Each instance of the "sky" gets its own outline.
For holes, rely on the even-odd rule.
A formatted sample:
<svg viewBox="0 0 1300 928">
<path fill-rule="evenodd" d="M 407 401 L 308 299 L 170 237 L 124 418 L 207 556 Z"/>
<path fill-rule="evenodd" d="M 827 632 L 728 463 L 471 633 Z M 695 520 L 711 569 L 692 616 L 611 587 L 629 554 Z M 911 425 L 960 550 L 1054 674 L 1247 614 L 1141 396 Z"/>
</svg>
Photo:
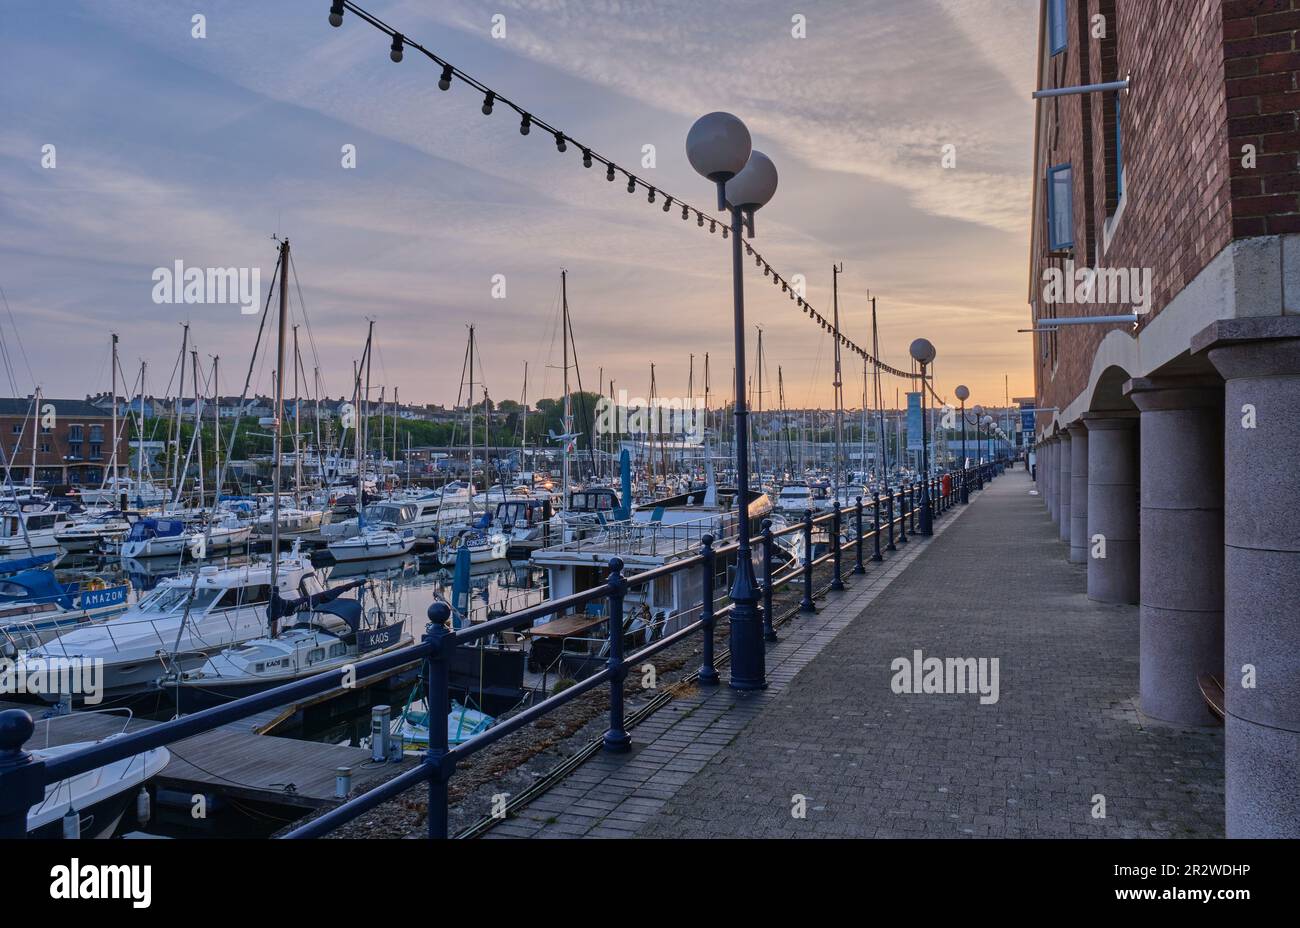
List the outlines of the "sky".
<svg viewBox="0 0 1300 928">
<path fill-rule="evenodd" d="M 653 363 L 658 396 L 686 396 L 692 354 L 698 396 L 708 352 L 713 397 L 730 390 L 733 350 L 730 241 L 662 209 L 583 165 L 578 143 L 560 155 L 548 133 L 520 134 L 517 116 L 501 104 L 484 117 L 481 94 L 460 83 L 440 92 L 436 64 L 408 49 L 401 64 L 390 61 L 388 38 L 350 13 L 333 29 L 326 0 L 9 0 L 0 27 L 0 310 L 6 392 L 75 398 L 109 388 L 109 332 L 120 335 L 121 369 L 133 384 L 146 361 L 148 392 L 164 393 L 187 321 L 206 381 L 219 354 L 221 393 L 238 395 L 249 370 L 259 321 L 236 305 L 156 303 L 156 268 L 258 267 L 266 299 L 279 235 L 292 241 L 291 308 L 308 377 L 318 367 L 326 395 L 346 394 L 372 318 L 376 337 L 371 382 L 407 402 L 454 403 L 460 390 L 468 324 L 475 326 L 482 381 L 495 401 L 560 394 L 559 271 L 565 269 L 581 385 L 648 395 Z M 907 368 L 910 340 L 923 335 L 936 345 L 936 390 L 946 398 L 963 381 L 985 405 L 1032 393 L 1026 288 L 1037 2 L 1033 0 L 653 0 L 369 0 L 366 9 L 476 78 L 671 195 L 713 212 L 715 192 L 686 162 L 684 138 L 698 115 L 721 109 L 738 115 L 781 174 L 777 196 L 758 213 L 755 245 L 785 277 L 804 274 L 809 302 L 830 316 L 833 264 L 843 262 L 838 302 L 845 334 L 870 346 L 870 295 L 876 297 L 883 361 Z M 788 408 L 833 403 L 833 340 L 746 261 L 747 364 L 753 374 L 757 328 L 764 330 L 764 408 L 776 407 L 778 367 Z M 845 355 L 845 406 L 861 405 L 862 361 Z M 264 349 L 253 364 L 253 390 L 269 393 L 275 360 Z M 882 383 L 889 402 L 908 382 L 887 375 Z M 641 167 L 645 146 L 654 146 L 654 167 Z M 344 167 L 344 146 L 353 146 L 356 167 Z"/>
</svg>

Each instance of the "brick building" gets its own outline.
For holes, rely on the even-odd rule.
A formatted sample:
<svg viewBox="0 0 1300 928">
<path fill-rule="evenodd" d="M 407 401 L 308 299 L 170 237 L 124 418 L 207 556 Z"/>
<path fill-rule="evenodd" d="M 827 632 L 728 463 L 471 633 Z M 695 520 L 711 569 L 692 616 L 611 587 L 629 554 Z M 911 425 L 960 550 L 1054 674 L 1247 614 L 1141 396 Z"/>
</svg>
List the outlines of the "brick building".
<svg viewBox="0 0 1300 928">
<path fill-rule="evenodd" d="M 33 416 L 34 397 L 21 398 L 0 398 L 0 444 L 3 448 L 4 459 L 10 466 L 14 484 L 32 482 L 38 485 L 98 486 L 106 478 L 112 459 L 112 413 L 83 400 L 40 398 L 35 422 Z M 126 422 L 119 419 L 118 473 L 125 473 L 130 457 Z M 36 446 L 35 473 L 32 464 L 33 440 Z"/>
<path fill-rule="evenodd" d="M 1072 561 L 1087 565 L 1089 597 L 1102 602 L 1141 603 L 1141 710 L 1150 717 L 1180 725 L 1207 725 L 1219 685 L 1227 730 L 1225 772 L 1228 833 L 1233 836 L 1300 836 L 1300 483 L 1300 434 L 1294 419 L 1300 399 L 1300 87 L 1300 0 L 1042 0 L 1029 291 L 1037 404 L 1038 481 Z M 1053 319 L 1137 314 L 1137 322 L 1054 324 Z M 1128 80 L 1127 88 L 1096 86 Z"/>
</svg>

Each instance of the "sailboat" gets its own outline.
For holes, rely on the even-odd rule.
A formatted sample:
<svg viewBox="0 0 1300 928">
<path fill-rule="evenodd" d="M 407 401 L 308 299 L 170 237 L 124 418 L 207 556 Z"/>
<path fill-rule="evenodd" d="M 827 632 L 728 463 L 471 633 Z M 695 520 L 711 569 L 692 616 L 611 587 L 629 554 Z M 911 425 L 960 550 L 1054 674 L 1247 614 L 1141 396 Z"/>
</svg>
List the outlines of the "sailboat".
<svg viewBox="0 0 1300 928">
<path fill-rule="evenodd" d="M 367 418 L 362 412 L 354 431 L 355 452 L 357 461 L 356 490 L 358 512 L 356 533 L 330 542 L 326 548 L 337 562 L 344 562 L 394 557 L 406 554 L 414 547 L 416 540 L 415 529 L 408 527 L 400 527 L 387 523 L 367 524 L 364 502 L 364 488 L 362 431 Z M 360 412 L 362 407 L 360 366 L 354 379 L 354 407 Z M 368 365 L 373 335 L 373 321 L 362 358 Z"/>
<path fill-rule="evenodd" d="M 377 605 L 366 611 L 361 599 L 341 598 L 343 593 L 367 583 L 361 578 L 321 593 L 288 600 L 274 595 L 268 607 L 269 633 L 213 655 L 201 667 L 169 673 L 158 682 L 161 689 L 176 700 L 179 712 L 191 712 L 262 691 L 286 683 L 342 668 L 355 662 L 409 645 L 413 639 L 406 627 L 406 616 Z"/>
</svg>

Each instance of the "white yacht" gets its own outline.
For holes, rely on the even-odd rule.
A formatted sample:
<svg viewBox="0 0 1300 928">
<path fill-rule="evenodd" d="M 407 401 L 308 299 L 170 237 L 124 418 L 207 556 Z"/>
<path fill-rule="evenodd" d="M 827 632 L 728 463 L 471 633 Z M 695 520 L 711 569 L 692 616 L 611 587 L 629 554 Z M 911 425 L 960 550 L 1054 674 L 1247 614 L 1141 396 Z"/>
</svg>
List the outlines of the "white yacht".
<svg viewBox="0 0 1300 928">
<path fill-rule="evenodd" d="M 323 511 L 281 506 L 279 510 L 279 536 L 283 538 L 314 533 L 319 531 L 322 523 Z M 255 533 L 260 537 L 268 538 L 272 536 L 276 520 L 273 511 L 267 511 L 258 516 L 253 526 Z"/>
<path fill-rule="evenodd" d="M 18 660 L 47 660 L 61 657 L 103 661 L 102 686 L 106 698 L 152 689 L 164 669 L 164 661 L 183 670 L 201 665 L 209 655 L 264 634 L 267 626 L 267 605 L 270 598 L 271 566 L 268 561 L 226 569 L 208 565 L 186 575 L 163 579 L 152 592 L 117 617 L 88 627 L 76 629 L 25 652 Z M 308 557 L 295 553 L 281 556 L 277 584 L 281 597 L 291 598 L 323 592 L 323 586 Z M 58 701 L 59 693 L 45 695 L 47 701 Z"/>
<path fill-rule="evenodd" d="M 415 545 L 415 531 L 409 528 L 400 530 L 379 526 L 367 526 L 357 534 L 329 543 L 326 550 L 339 562 L 393 557 L 408 553 Z"/>
<path fill-rule="evenodd" d="M 460 547 L 469 549 L 472 564 L 479 564 L 507 558 L 510 536 L 501 532 L 489 533 L 475 528 L 457 534 L 439 546 L 438 558 L 440 563 L 449 565 L 455 563 Z"/>
<path fill-rule="evenodd" d="M 58 548 L 59 544 L 56 536 L 74 526 L 74 521 L 66 512 L 58 511 L 48 504 L 31 504 L 20 510 L 10 509 L 0 513 L 0 555 L 15 555 L 30 550 Z"/>
<path fill-rule="evenodd" d="M 60 546 L 70 553 L 86 553 L 99 550 L 125 538 L 138 514 L 124 512 L 117 510 L 109 510 L 84 521 L 67 526 L 55 534 L 55 539 Z"/>
<path fill-rule="evenodd" d="M 202 559 L 212 552 L 243 546 L 249 539 L 253 527 L 233 517 L 229 517 L 207 529 L 200 523 L 188 524 L 180 519 L 160 519 L 146 518 L 136 521 L 121 544 L 120 552 L 122 557 L 135 559 L 165 556 L 180 556 L 187 551 Z"/>
<path fill-rule="evenodd" d="M 634 511 L 630 519 L 608 523 L 577 538 L 532 552 L 531 563 L 546 569 L 551 598 L 559 599 L 605 583 L 610 557 L 621 557 L 630 575 L 699 554 L 704 534 L 713 536 L 716 548 L 737 538 L 736 489 L 710 487 L 654 501 Z M 561 616 L 539 623 L 525 633 L 531 640 L 530 665 L 539 672 L 555 667 L 579 680 L 602 666 L 607 653 L 607 622 L 603 603 L 591 603 L 584 613 Z M 679 630 L 699 617 L 702 600 L 702 579 L 700 570 L 682 570 L 629 590 L 625 600 L 625 626 L 628 635 L 643 643 Z M 767 494 L 752 490 L 747 509 L 749 533 L 755 536 L 773 507 Z M 724 573 L 715 579 L 715 595 L 723 596 L 727 589 Z M 752 552 L 756 560 L 761 556 L 761 545 Z"/>
<path fill-rule="evenodd" d="M 157 486 L 147 479 L 138 480 L 130 477 L 117 476 L 109 478 L 101 488 L 83 488 L 80 492 L 81 499 L 88 506 L 96 505 L 119 506 L 124 493 L 126 497 L 127 505 L 141 509 L 166 505 L 170 499 L 166 488 Z"/>
<path fill-rule="evenodd" d="M 160 688 L 177 702 L 179 712 L 191 712 L 345 666 L 410 644 L 413 639 L 406 627 L 409 616 L 385 612 L 375 605 L 367 613 L 358 599 L 334 599 L 284 618 L 287 626 L 275 635 L 264 635 L 213 655 L 200 667 L 166 675 L 159 682 Z"/>
</svg>

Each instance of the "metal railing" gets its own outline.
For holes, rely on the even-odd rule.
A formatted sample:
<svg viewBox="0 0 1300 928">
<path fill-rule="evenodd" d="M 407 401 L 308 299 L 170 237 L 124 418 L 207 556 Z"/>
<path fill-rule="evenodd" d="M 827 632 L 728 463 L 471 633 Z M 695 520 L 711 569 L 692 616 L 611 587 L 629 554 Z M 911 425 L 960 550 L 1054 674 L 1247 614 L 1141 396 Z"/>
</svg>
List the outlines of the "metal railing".
<svg viewBox="0 0 1300 928">
<path fill-rule="evenodd" d="M 701 684 L 720 682 L 714 663 L 714 627 L 733 606 L 715 607 L 714 589 L 718 559 L 736 553 L 738 541 L 714 548 L 714 538 L 705 534 L 695 555 L 627 576 L 621 557 L 610 557 L 607 581 L 595 588 L 534 605 L 496 619 L 453 630 L 447 626 L 451 609 L 441 601 L 429 607 L 430 622 L 421 641 L 405 648 L 278 687 L 49 758 L 35 757 L 24 749 L 36 725 L 24 709 L 0 711 L 0 837 L 23 837 L 30 808 L 42 802 L 49 786 L 117 761 L 336 689 L 346 673 L 360 680 L 422 660 L 431 741 L 421 763 L 285 834 L 287 838 L 320 837 L 415 786 L 425 784 L 428 790 L 428 837 L 448 837 L 448 784 L 461 761 L 603 684 L 609 685 L 609 726 L 602 741 L 609 752 L 627 751 L 630 739 L 625 729 L 624 682 L 628 667 L 701 632 Z M 565 615 L 599 599 L 608 601 L 606 667 L 456 746 L 449 746 L 445 721 L 450 711 L 450 662 L 455 649 L 551 616 Z M 916 528 L 923 492 L 919 481 L 892 488 L 885 498 L 874 492 L 868 503 L 860 495 L 847 513 L 838 506 L 818 517 L 806 510 L 803 521 L 776 531 L 766 519 L 761 533 L 750 541 L 761 554 L 761 607 L 765 640 L 777 640 L 772 627 L 772 597 L 775 590 L 797 580 L 802 587 L 802 611 L 815 611 L 814 568 L 829 561 L 833 572 L 831 590 L 844 590 L 843 559 L 847 550 L 854 553 L 853 573 L 865 573 L 865 560 L 882 561 L 882 550 L 896 550 Z M 701 612 L 694 621 L 625 655 L 624 602 L 629 589 L 690 569 L 702 569 Z M 960 504 L 959 482 L 982 485 L 1001 471 L 998 464 L 988 464 L 928 481 L 928 501 L 936 518 Z M 804 562 L 774 576 L 773 561 L 780 535 L 804 532 Z M 829 528 L 829 549 L 814 557 L 812 533 L 817 525 Z M 850 522 L 850 541 L 840 540 L 846 517 Z"/>
</svg>

